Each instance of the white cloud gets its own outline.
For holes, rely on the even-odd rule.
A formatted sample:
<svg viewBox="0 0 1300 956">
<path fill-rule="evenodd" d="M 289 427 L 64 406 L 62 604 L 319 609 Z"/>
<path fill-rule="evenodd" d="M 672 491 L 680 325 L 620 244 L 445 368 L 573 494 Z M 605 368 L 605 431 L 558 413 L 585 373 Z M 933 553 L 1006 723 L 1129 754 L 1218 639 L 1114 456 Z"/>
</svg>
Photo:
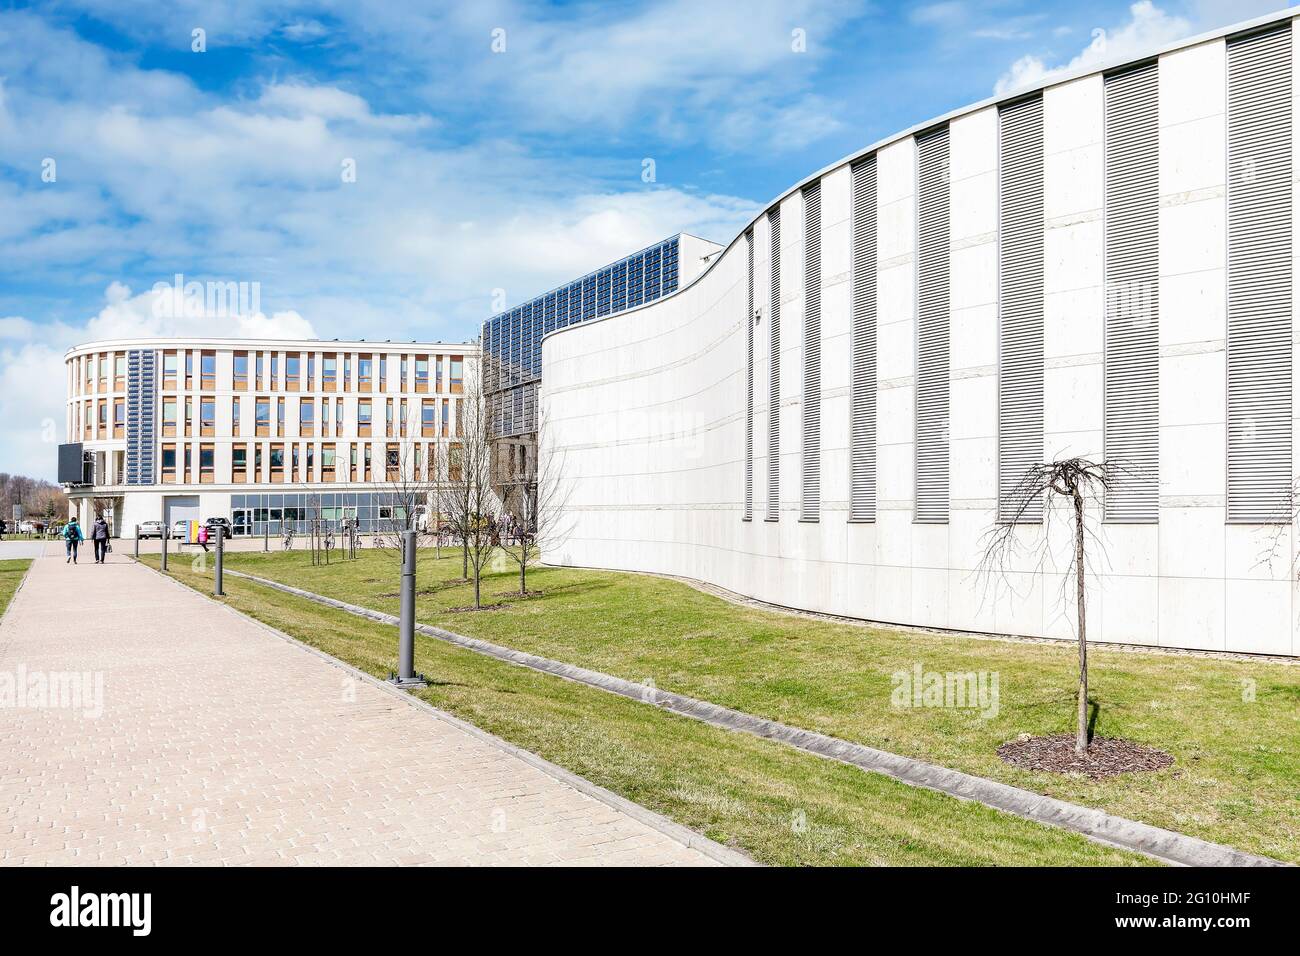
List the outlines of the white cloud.
<svg viewBox="0 0 1300 956">
<path fill-rule="evenodd" d="M 1039 56 L 1025 55 L 1016 60 L 995 84 L 995 95 L 1001 95 L 1044 82 L 1055 76 L 1063 75 L 1082 69 L 1138 56 L 1189 35 L 1193 26 L 1185 19 L 1167 14 L 1148 0 L 1140 0 L 1129 7 L 1130 19 L 1120 27 L 1110 31 L 1100 28 L 1094 30 L 1088 46 L 1066 64 L 1049 68 Z"/>
</svg>

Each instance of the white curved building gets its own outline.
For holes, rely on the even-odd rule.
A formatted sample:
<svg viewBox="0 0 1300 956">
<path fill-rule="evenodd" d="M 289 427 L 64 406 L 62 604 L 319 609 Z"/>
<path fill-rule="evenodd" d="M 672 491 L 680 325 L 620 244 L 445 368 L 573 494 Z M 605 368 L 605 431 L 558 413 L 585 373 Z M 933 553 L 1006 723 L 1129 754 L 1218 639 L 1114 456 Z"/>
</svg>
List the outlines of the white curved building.
<svg viewBox="0 0 1300 956">
<path fill-rule="evenodd" d="M 551 332 L 543 341 L 543 468 L 561 466 L 574 527 L 550 561 L 687 575 L 777 604 L 899 624 L 1063 638 L 1073 636 L 1073 610 L 1061 600 L 1069 537 L 1065 523 L 1051 525 L 1050 559 L 1013 568 L 1007 588 L 976 572 L 984 540 L 1029 465 L 1075 455 L 1125 462 L 1130 471 L 1092 508 L 1101 542 L 1089 599 L 1090 636 L 1103 641 L 1287 655 L 1300 653 L 1291 491 L 1295 475 L 1295 252 L 1296 29 L 1290 11 L 962 110 L 889 138 L 809 177 L 773 202 L 694 281 L 651 305 Z"/>
</svg>

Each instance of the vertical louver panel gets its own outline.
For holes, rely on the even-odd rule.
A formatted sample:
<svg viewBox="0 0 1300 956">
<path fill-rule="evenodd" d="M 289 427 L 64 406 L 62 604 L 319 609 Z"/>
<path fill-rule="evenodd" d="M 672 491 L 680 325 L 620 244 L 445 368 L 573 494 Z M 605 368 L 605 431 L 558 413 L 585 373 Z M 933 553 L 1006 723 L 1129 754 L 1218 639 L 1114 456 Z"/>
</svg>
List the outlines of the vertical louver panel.
<svg viewBox="0 0 1300 956">
<path fill-rule="evenodd" d="M 804 209 L 804 299 L 801 464 L 801 498 L 800 521 L 819 521 L 821 494 L 820 476 L 821 448 L 821 203 L 820 184 L 816 183 L 802 190 Z"/>
<path fill-rule="evenodd" d="M 946 523 L 949 515 L 949 386 L 950 290 L 949 151 L 948 131 L 945 127 L 917 138 L 917 303 L 915 421 L 915 520 L 920 523 Z"/>
<path fill-rule="evenodd" d="M 126 483 L 130 485 L 153 485 L 157 479 L 155 472 L 156 444 L 155 422 L 157 417 L 157 388 L 156 353 L 152 350 L 132 350 L 127 353 L 126 463 Z"/>
<path fill-rule="evenodd" d="M 1228 303 L 1227 330 L 1227 519 L 1232 522 L 1263 523 L 1289 521 L 1288 499 L 1292 485 L 1292 201 L 1292 35 L 1290 22 L 1281 28 L 1228 42 Z"/>
<path fill-rule="evenodd" d="M 770 254 L 770 343 L 767 499 L 767 520 L 779 521 L 780 421 L 780 220 L 779 207 L 775 207 L 768 213 Z"/>
<path fill-rule="evenodd" d="M 876 519 L 877 287 L 877 217 L 876 158 L 873 154 L 852 166 L 852 283 L 850 421 L 850 486 L 849 521 L 871 522 Z"/>
<path fill-rule="evenodd" d="M 999 113 L 999 337 L 998 368 L 998 513 L 1000 521 L 1041 521 L 1042 497 L 1024 495 L 1026 474 L 1044 460 L 1044 395 L 1044 195 L 1043 108 L 1041 95 L 1002 108 Z"/>
<path fill-rule="evenodd" d="M 1158 147 L 1158 67 L 1154 62 L 1105 78 L 1105 367 L 1104 428 L 1105 458 L 1112 463 L 1112 478 L 1105 497 L 1105 517 L 1108 522 L 1150 523 L 1158 519 L 1158 313 L 1159 220 Z"/>
<path fill-rule="evenodd" d="M 747 403 L 745 445 L 745 467 L 743 521 L 751 521 L 753 516 L 754 385 L 754 263 L 753 234 L 752 230 L 745 234 L 747 265 L 747 307 L 744 319 L 746 327 L 746 397 Z"/>
</svg>

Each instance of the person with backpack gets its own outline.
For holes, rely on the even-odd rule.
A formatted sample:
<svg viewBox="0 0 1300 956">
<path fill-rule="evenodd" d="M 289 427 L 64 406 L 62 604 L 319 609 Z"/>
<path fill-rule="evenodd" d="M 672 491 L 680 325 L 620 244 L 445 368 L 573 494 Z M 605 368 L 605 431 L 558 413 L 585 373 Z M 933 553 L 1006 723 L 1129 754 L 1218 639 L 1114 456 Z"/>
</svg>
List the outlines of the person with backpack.
<svg viewBox="0 0 1300 956">
<path fill-rule="evenodd" d="M 92 528 L 91 537 L 94 549 L 95 563 L 104 563 L 109 544 L 110 533 L 108 525 L 101 514 L 98 514 Z"/>
<path fill-rule="evenodd" d="M 63 532 L 67 557 L 65 563 L 77 563 L 78 545 L 84 540 L 84 536 L 79 525 L 77 518 L 72 516 Z"/>
</svg>

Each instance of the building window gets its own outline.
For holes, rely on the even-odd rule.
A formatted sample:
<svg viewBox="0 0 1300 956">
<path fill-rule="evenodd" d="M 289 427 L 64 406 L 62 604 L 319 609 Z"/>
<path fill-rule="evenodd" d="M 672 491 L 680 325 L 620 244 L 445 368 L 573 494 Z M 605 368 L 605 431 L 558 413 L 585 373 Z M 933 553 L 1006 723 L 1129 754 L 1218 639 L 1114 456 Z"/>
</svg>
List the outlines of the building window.
<svg viewBox="0 0 1300 956">
<path fill-rule="evenodd" d="M 326 445 L 322 447 L 322 479 L 325 481 L 333 481 L 335 477 L 336 445 Z"/>
<path fill-rule="evenodd" d="M 232 435 L 238 435 L 240 426 L 241 401 L 237 396 L 231 399 L 231 405 Z"/>
<path fill-rule="evenodd" d="M 99 400 L 97 408 L 97 437 L 104 438 L 108 437 L 108 406 L 106 400 Z"/>
<path fill-rule="evenodd" d="M 285 391 L 298 391 L 300 383 L 300 374 L 301 362 L 300 353 L 292 352 L 286 354 L 285 373 Z"/>
<path fill-rule="evenodd" d="M 285 462 L 285 448 L 283 444 L 272 444 L 270 447 L 270 481 L 274 483 L 282 483 L 284 480 Z"/>
<path fill-rule="evenodd" d="M 415 360 L 415 391 L 418 393 L 427 393 L 429 389 L 429 357 L 426 355 L 418 355 Z"/>
<path fill-rule="evenodd" d="M 334 392 L 336 388 L 337 366 L 337 358 L 335 354 L 324 354 L 322 361 L 322 389 L 326 392 Z"/>
<path fill-rule="evenodd" d="M 192 481 L 193 473 L 192 446 L 188 443 L 184 445 L 184 480 L 187 484 Z"/>
<path fill-rule="evenodd" d="M 213 483 L 215 475 L 215 453 L 213 444 L 204 444 L 200 446 L 199 459 L 199 483 Z"/>
<path fill-rule="evenodd" d="M 372 379 L 372 372 L 373 360 L 371 355 L 367 354 L 363 354 L 358 357 L 358 391 L 367 392 L 371 391 Z"/>
<path fill-rule="evenodd" d="M 232 483 L 245 483 L 247 479 L 247 468 L 248 464 L 247 451 L 247 445 L 243 444 L 232 445 Z"/>
<path fill-rule="evenodd" d="M 403 391 L 407 390 L 409 386 L 408 377 L 408 359 L 406 355 L 402 355 L 400 362 L 400 376 L 401 380 L 399 386 L 399 390 Z"/>
<path fill-rule="evenodd" d="M 443 399 L 441 409 L 441 433 L 442 437 L 449 437 L 449 431 L 450 399 Z"/>
<path fill-rule="evenodd" d="M 350 388 L 351 370 L 351 360 L 350 356 L 345 355 L 343 362 L 343 390 L 347 392 Z"/>
<path fill-rule="evenodd" d="M 200 434 L 203 436 L 211 436 L 215 434 L 215 399 L 205 397 L 200 400 Z"/>
<path fill-rule="evenodd" d="M 371 401 L 368 399 L 358 401 L 357 425 L 359 437 L 368 437 L 371 435 L 372 413 Z"/>
<path fill-rule="evenodd" d="M 434 355 L 433 360 L 434 390 L 440 393 L 443 389 L 443 356 L 439 355 Z"/>
<path fill-rule="evenodd" d="M 127 361 L 125 353 L 116 353 L 114 357 L 114 391 L 124 391 L 126 384 Z"/>
<path fill-rule="evenodd" d="M 399 424 L 400 434 L 405 437 L 408 431 L 408 401 L 402 398 L 400 408 L 400 420 Z"/>
<path fill-rule="evenodd" d="M 177 386 L 178 359 L 177 352 L 173 351 L 165 351 L 163 359 L 163 390 L 175 390 Z M 88 371 L 87 382 L 90 380 Z"/>
<path fill-rule="evenodd" d="M 263 445 L 259 443 L 254 446 L 254 473 L 252 477 L 252 481 L 261 481 L 263 473 Z"/>
<path fill-rule="evenodd" d="M 295 443 L 290 445 L 291 459 L 291 467 L 290 476 L 292 481 L 304 481 L 301 469 L 299 445 Z"/>
<path fill-rule="evenodd" d="M 449 379 L 450 391 L 454 394 L 459 394 L 463 392 L 463 356 L 452 356 L 450 360 L 450 366 Z"/>
<path fill-rule="evenodd" d="M 387 373 L 387 369 L 389 357 L 385 355 L 381 355 L 376 359 L 378 375 L 378 387 L 380 391 L 386 391 Z"/>
<path fill-rule="evenodd" d="M 162 462 L 161 467 L 162 481 L 165 483 L 176 483 L 176 473 L 177 459 L 176 446 L 173 444 L 167 444 L 162 446 L 161 453 Z"/>
<path fill-rule="evenodd" d="M 425 437 L 432 437 L 436 435 L 436 399 L 424 399 L 422 403 L 422 423 L 421 434 Z"/>
<path fill-rule="evenodd" d="M 452 443 L 448 449 L 448 477 L 450 481 L 457 482 L 461 480 L 462 474 L 462 446 L 458 443 Z"/>
<path fill-rule="evenodd" d="M 315 353 L 308 353 L 306 361 L 306 390 L 310 391 L 314 388 L 315 374 Z"/>
<path fill-rule="evenodd" d="M 114 401 L 113 412 L 113 438 L 119 438 L 124 437 L 125 415 L 126 414 L 125 400 L 119 399 Z"/>
<path fill-rule="evenodd" d="M 277 400 L 277 410 L 276 414 L 277 430 L 276 434 L 282 437 L 285 433 L 285 412 L 286 406 L 284 397 L 279 397 Z"/>
<path fill-rule="evenodd" d="M 184 400 L 184 432 L 185 436 L 191 436 L 193 431 L 193 401 L 191 397 L 187 396 Z"/>
<path fill-rule="evenodd" d="M 386 447 L 385 457 L 386 473 L 386 480 L 390 482 L 395 482 L 400 480 L 401 476 L 401 469 L 400 450 L 399 445 L 390 443 Z"/>
<path fill-rule="evenodd" d="M 372 447 L 367 443 L 364 447 L 364 480 L 368 481 L 373 480 Z"/>
<path fill-rule="evenodd" d="M 279 379 L 279 357 L 278 353 L 272 352 L 270 356 L 269 390 L 275 390 L 277 387 L 276 383 Z"/>
<path fill-rule="evenodd" d="M 315 406 L 313 402 L 309 400 L 305 400 L 299 403 L 299 414 L 300 418 L 299 425 L 300 435 L 303 437 L 313 437 L 315 433 Z"/>
<path fill-rule="evenodd" d="M 262 396 L 256 399 L 255 408 L 255 433 L 259 436 L 265 436 L 270 434 L 270 397 Z"/>
<path fill-rule="evenodd" d="M 244 351 L 234 352 L 233 363 L 233 389 L 237 391 L 246 391 L 248 384 L 248 353 Z"/>
<path fill-rule="evenodd" d="M 186 349 L 184 357 L 184 386 L 186 390 L 193 390 L 193 353 Z"/>
<path fill-rule="evenodd" d="M 342 435 L 344 421 L 343 398 L 336 399 L 335 416 L 335 433 L 337 437 Z"/>
<path fill-rule="evenodd" d="M 108 356 L 105 354 L 101 354 L 98 359 L 98 367 L 99 371 L 98 380 L 98 390 L 104 392 L 108 390 Z"/>
<path fill-rule="evenodd" d="M 216 386 L 216 357 L 214 351 L 202 351 L 200 359 L 200 387 L 204 390 L 214 390 Z"/>
<path fill-rule="evenodd" d="M 177 417 L 177 401 L 175 397 L 170 397 L 163 400 L 162 407 L 162 431 L 163 435 L 168 437 L 176 435 Z"/>
</svg>

